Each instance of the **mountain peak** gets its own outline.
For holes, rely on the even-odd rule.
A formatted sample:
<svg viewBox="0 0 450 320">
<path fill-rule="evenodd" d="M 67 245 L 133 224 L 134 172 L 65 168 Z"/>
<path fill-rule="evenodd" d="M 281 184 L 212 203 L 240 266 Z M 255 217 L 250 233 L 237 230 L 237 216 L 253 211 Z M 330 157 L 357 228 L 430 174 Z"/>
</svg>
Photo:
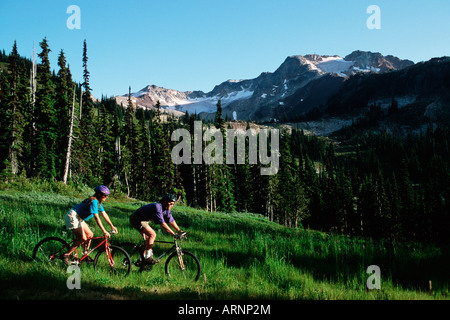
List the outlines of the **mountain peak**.
<svg viewBox="0 0 450 320">
<path fill-rule="evenodd" d="M 413 61 L 407 60 L 403 60 L 399 58 L 395 57 L 391 55 L 384 56 L 378 52 L 363 51 L 357 50 L 351 53 L 344 58 L 345 61 L 354 61 L 354 67 L 357 71 L 364 70 L 370 70 L 378 72 L 383 72 L 402 69 L 415 64 Z"/>
</svg>

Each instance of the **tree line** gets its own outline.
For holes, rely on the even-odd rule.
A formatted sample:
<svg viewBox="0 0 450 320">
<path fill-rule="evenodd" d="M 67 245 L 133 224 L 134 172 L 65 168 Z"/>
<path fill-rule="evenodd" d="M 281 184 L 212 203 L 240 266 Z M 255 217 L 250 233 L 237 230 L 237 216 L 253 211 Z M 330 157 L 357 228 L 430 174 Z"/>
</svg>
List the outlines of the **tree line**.
<svg viewBox="0 0 450 320">
<path fill-rule="evenodd" d="M 156 109 L 148 110 L 138 108 L 132 103 L 130 87 L 127 105 L 118 105 L 114 98 L 102 97 L 98 100 L 92 98 L 86 40 L 82 49 L 83 83 L 74 82 L 63 49 L 58 54 L 58 72 L 52 71 L 49 60 L 50 48 L 46 37 L 40 44 L 39 60 L 20 57 L 16 42 L 10 54 L 0 50 L 0 167 L 2 179 L 6 182 L 22 177 L 62 182 L 68 184 L 93 186 L 101 183 L 135 198 L 147 201 L 158 200 L 163 193 L 172 192 L 188 205 L 212 211 L 259 213 L 281 224 L 292 227 L 305 227 L 357 236 L 449 243 L 449 171 L 449 128 L 429 126 L 426 131 L 400 138 L 384 131 L 367 134 L 349 134 L 345 144 L 306 134 L 301 130 L 280 128 L 279 169 L 276 175 L 261 175 L 261 164 L 184 164 L 174 165 L 170 153 L 176 143 L 171 138 L 171 132 L 182 127 L 193 133 L 195 121 L 201 120 L 196 114 L 187 114 L 178 118 L 163 113 L 158 102 Z M 220 100 L 218 101 L 216 119 L 204 124 L 225 132 L 229 125 L 222 117 Z M 247 142 L 245 155 L 248 159 L 249 147 Z"/>
</svg>

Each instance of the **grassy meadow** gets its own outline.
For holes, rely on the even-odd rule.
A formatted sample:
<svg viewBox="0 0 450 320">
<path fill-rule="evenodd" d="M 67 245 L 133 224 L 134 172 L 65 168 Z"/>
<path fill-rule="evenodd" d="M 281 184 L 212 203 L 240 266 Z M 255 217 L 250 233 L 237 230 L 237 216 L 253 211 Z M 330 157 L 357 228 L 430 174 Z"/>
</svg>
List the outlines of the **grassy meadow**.
<svg viewBox="0 0 450 320">
<path fill-rule="evenodd" d="M 302 300 L 332 299 L 337 300 L 410 300 L 448 299 L 450 250 L 417 243 L 396 243 L 366 239 L 357 239 L 310 230 L 286 228 L 271 222 L 258 215 L 248 213 L 228 214 L 208 212 L 178 205 L 173 210 L 173 215 L 182 229 L 191 232 L 183 247 L 196 255 L 201 262 L 202 274 L 197 283 L 174 283 L 164 275 L 164 261 L 151 270 L 140 274 L 135 268 L 126 279 L 96 272 L 88 265 L 81 265 L 81 289 L 68 290 L 66 282 L 70 274 L 64 269 L 38 265 L 32 261 L 32 251 L 35 244 L 44 237 L 54 235 L 70 240 L 70 234 L 63 232 L 64 215 L 72 206 L 91 194 L 90 188 L 76 189 L 60 185 L 35 185 L 27 183 L 10 189 L 3 187 L 0 193 L 0 299 L 17 300 L 48 299 L 152 299 L 235 300 L 239 299 Z M 139 242 L 141 237 L 128 225 L 128 216 L 145 202 L 112 195 L 104 206 L 120 233 L 112 238 L 111 243 L 126 241 Z M 370 265 L 379 265 L 381 273 L 381 289 L 368 290 L 366 283 L 370 275 L 366 271 Z M 158 240 L 171 240 L 157 227 Z M 99 232 L 93 220 L 90 224 L 97 236 Z M 161 248 L 155 247 L 156 256 Z"/>
</svg>

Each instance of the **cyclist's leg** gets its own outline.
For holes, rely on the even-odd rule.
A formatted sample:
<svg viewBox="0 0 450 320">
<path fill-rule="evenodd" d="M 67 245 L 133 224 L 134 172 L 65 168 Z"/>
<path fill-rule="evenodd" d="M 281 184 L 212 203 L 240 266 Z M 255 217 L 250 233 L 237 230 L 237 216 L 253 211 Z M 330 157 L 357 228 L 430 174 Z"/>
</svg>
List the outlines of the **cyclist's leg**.
<svg viewBox="0 0 450 320">
<path fill-rule="evenodd" d="M 149 226 L 149 222 L 147 221 L 142 221 L 133 214 L 129 217 L 130 225 L 134 228 L 142 235 L 144 239 L 143 258 L 146 259 L 152 255 L 152 249 L 154 242 L 156 238 L 156 232 Z"/>
<path fill-rule="evenodd" d="M 144 258 L 148 258 L 151 254 L 155 239 L 156 239 L 156 233 L 153 228 L 149 226 L 148 222 L 142 222 L 141 224 L 142 226 L 140 230 L 140 232 L 143 236 L 145 241 L 144 252 Z"/>
<path fill-rule="evenodd" d="M 70 259 L 70 255 L 84 242 L 82 235 L 82 228 L 80 227 L 81 228 L 72 229 L 72 233 L 73 233 L 75 239 L 72 244 L 72 246 L 68 248 L 68 251 L 64 254 L 63 255 L 63 259 L 66 264 L 68 264 Z"/>
<path fill-rule="evenodd" d="M 84 222 L 78 215 L 74 210 L 70 210 L 66 215 L 65 217 L 65 221 L 66 229 L 71 230 L 74 236 L 74 242 L 73 242 L 71 247 L 69 247 L 67 252 L 63 255 L 67 257 L 74 251 L 84 242 L 82 225 Z"/>
<path fill-rule="evenodd" d="M 91 238 L 92 238 L 94 234 L 93 233 L 90 229 L 86 222 L 82 221 L 81 226 L 82 224 L 82 235 L 84 244 L 84 248 L 83 255 L 87 253 L 89 250 L 91 242 Z"/>
</svg>

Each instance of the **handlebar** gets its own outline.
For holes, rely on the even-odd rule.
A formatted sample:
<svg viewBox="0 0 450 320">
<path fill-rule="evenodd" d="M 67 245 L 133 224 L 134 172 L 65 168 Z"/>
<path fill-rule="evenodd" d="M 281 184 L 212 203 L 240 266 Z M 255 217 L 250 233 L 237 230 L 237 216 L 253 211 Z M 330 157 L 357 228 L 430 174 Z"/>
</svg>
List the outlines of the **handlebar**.
<svg viewBox="0 0 450 320">
<path fill-rule="evenodd" d="M 119 233 L 113 230 L 110 231 L 107 231 L 107 232 L 110 236 Z M 106 237 L 106 233 L 104 233 L 103 238 Z"/>
<path fill-rule="evenodd" d="M 175 235 L 175 238 L 178 239 L 187 239 L 187 234 L 190 232 L 186 232 L 184 231 L 180 233 Z"/>
</svg>

